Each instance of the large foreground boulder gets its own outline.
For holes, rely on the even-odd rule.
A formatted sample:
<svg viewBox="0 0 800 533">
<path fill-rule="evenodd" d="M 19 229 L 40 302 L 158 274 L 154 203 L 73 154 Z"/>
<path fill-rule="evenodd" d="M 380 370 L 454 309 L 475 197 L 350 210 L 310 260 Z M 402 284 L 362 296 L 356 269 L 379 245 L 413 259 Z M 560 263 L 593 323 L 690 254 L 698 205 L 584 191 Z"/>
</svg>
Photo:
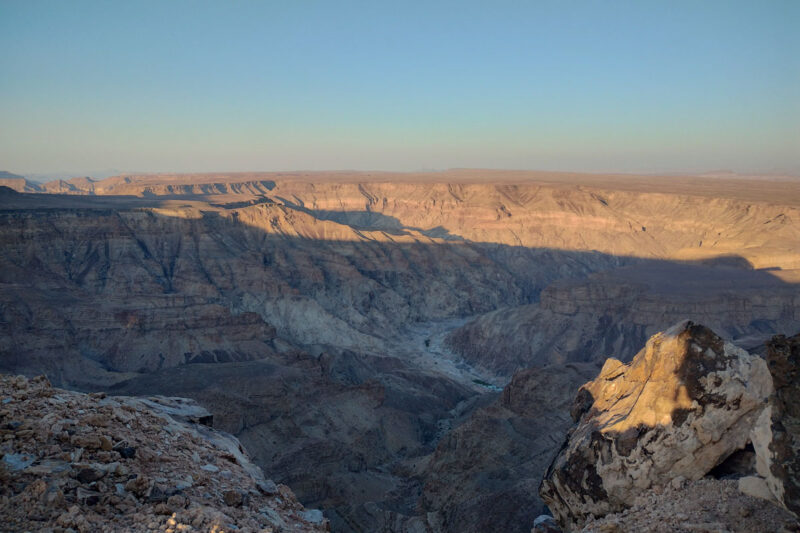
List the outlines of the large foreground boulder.
<svg viewBox="0 0 800 533">
<path fill-rule="evenodd" d="M 572 418 L 578 423 L 568 434 L 566 442 L 550 466 L 540 487 L 540 495 L 562 526 L 569 530 L 582 525 L 590 516 L 598 517 L 627 508 L 643 490 L 666 486 L 674 480 L 699 479 L 749 440 L 749 434 L 772 391 L 772 380 L 764 360 L 726 342 L 704 326 L 685 321 L 651 338 L 629 365 L 609 358 L 597 378 L 581 387 L 573 405 Z"/>
<path fill-rule="evenodd" d="M 760 477 L 764 480 L 771 496 L 796 516 L 800 516 L 800 334 L 790 338 L 780 335 L 773 338 L 767 345 L 767 363 L 773 379 L 774 391 L 767 406 L 762 412 L 751 435 L 756 455 L 756 468 Z M 743 479 L 740 485 L 746 492 L 750 492 L 752 486 L 758 486 L 755 479 Z"/>
</svg>

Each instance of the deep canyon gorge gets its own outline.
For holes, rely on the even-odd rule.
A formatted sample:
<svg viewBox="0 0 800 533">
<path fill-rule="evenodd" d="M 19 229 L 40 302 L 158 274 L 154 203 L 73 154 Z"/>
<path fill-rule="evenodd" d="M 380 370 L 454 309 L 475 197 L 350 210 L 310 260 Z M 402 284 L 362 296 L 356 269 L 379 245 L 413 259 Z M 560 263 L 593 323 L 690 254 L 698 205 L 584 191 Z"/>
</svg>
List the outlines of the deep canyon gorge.
<svg viewBox="0 0 800 533">
<path fill-rule="evenodd" d="M 54 386 L 115 395 L 166 395 L 192 398 L 213 414 L 215 426 L 238 437 L 256 464 L 277 482 L 290 486 L 304 506 L 323 509 L 333 531 L 529 531 L 535 517 L 547 511 L 537 488 L 573 423 L 569 410 L 578 388 L 596 377 L 609 356 L 629 363 L 651 336 L 685 319 L 703 324 L 739 348 L 762 355 L 771 336 L 800 332 L 800 190 L 797 181 L 730 177 L 601 175 L 504 171 L 457 170 L 437 173 L 254 173 L 119 176 L 103 180 L 79 179 L 38 184 L 14 176 L 0 179 L 0 372 L 47 376 Z"/>
</svg>

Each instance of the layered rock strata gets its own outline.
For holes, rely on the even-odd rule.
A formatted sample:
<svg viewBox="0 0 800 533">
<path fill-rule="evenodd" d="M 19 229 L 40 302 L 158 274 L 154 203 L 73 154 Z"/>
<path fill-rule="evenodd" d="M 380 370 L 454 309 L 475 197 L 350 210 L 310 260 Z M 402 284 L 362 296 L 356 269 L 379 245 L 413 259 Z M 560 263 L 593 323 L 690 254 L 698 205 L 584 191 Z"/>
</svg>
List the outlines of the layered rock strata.
<svg viewBox="0 0 800 533">
<path fill-rule="evenodd" d="M 793 285 L 783 283 L 770 272 L 755 270 L 744 264 L 724 264 L 648 262 L 591 275 L 586 279 L 557 281 L 544 288 L 537 303 L 501 309 L 481 316 L 450 333 L 447 338 L 448 345 L 468 361 L 497 373 L 508 375 L 520 368 L 570 362 L 603 361 L 610 356 L 628 362 L 652 335 L 667 328 L 686 317 L 706 325 L 722 336 L 749 351 L 758 348 L 776 332 L 800 329 L 800 291 Z"/>
</svg>

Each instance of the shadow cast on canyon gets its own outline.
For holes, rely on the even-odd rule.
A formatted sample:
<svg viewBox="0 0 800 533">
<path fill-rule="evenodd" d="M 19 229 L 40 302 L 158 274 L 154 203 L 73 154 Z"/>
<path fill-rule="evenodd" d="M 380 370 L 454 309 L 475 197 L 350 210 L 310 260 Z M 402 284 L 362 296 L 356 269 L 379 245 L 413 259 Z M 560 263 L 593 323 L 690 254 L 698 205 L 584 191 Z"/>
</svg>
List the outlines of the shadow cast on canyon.
<svg viewBox="0 0 800 533">
<path fill-rule="evenodd" d="M 482 392 L 433 367 L 421 367 L 396 349 L 409 339 L 406 326 L 480 314 L 537 302 L 543 289 L 559 279 L 584 280 L 592 274 L 622 270 L 623 280 L 697 294 L 740 290 L 797 291 L 798 287 L 779 278 L 770 270 L 753 270 L 742 257 L 730 256 L 718 263 L 666 261 L 583 251 L 527 247 L 465 241 L 439 228 L 409 228 L 392 217 L 369 212 L 312 211 L 297 205 L 284 207 L 352 227 L 363 238 L 336 241 L 278 234 L 231 215 L 238 209 L 271 204 L 269 199 L 212 205 L 196 219 L 142 209 L 170 207 L 186 198 L 85 197 L 0 194 L 0 219 L 5 236 L 0 273 L 0 367 L 6 372 L 51 374 L 55 383 L 89 390 L 106 389 L 115 393 L 186 395 L 209 407 L 222 429 L 235 433 L 269 475 L 290 485 L 304 503 L 325 508 L 340 530 L 369 530 L 382 523 L 435 511 L 453 517 L 461 507 L 454 501 L 447 510 L 426 508 L 419 497 L 426 480 L 422 464 L 447 433 L 464 422 L 470 414 L 498 397 L 498 393 Z M 528 515 L 492 518 L 499 530 L 529 531 Z M 517 481 L 499 476 L 486 482 L 485 494 L 500 495 Z M 410 238 L 413 231 L 428 236 L 409 243 L 363 234 L 369 230 Z M 537 510 L 538 497 L 515 495 L 514 505 Z"/>
</svg>

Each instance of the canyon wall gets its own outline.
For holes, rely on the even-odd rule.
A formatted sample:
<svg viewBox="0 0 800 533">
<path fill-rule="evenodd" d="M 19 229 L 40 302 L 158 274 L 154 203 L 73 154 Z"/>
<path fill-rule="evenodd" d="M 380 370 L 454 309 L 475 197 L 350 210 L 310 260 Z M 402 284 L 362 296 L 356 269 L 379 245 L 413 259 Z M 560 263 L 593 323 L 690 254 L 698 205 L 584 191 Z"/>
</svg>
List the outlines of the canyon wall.
<svg viewBox="0 0 800 533">
<path fill-rule="evenodd" d="M 647 193 L 646 178 L 557 176 L 535 182 L 516 175 L 491 183 L 478 171 L 465 171 L 435 176 L 257 174 L 188 176 L 126 176 L 21 187 L 25 194 L 0 186 L 0 371 L 32 375 L 44 373 L 57 385 L 127 394 L 165 394 L 191 397 L 207 407 L 224 430 L 236 434 L 258 464 L 294 490 L 305 505 L 323 508 L 335 531 L 400 530 L 467 531 L 489 517 L 508 531 L 524 531 L 542 504 L 529 486 L 554 452 L 574 391 L 608 355 L 629 360 L 649 335 L 682 318 L 704 321 L 746 348 L 774 333 L 798 330 L 800 246 L 797 199 L 782 185 L 660 178 Z"/>
</svg>

